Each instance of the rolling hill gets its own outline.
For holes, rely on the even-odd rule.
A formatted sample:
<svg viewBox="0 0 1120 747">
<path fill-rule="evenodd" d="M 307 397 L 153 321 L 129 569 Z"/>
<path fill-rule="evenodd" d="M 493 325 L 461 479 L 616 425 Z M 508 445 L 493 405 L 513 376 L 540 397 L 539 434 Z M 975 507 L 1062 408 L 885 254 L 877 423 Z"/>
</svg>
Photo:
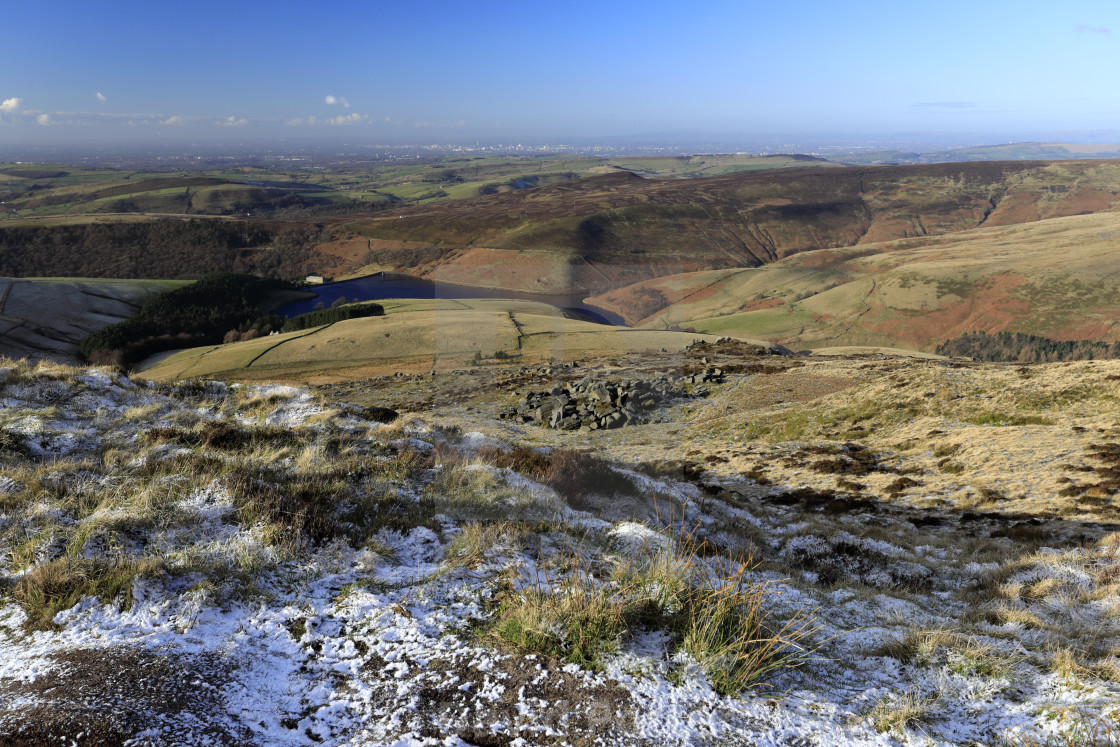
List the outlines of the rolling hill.
<svg viewBox="0 0 1120 747">
<path fill-rule="evenodd" d="M 695 339 L 717 339 L 671 331 L 629 329 L 567 319 L 555 308 L 538 302 L 496 300 L 404 300 L 384 302 L 386 316 L 347 320 L 306 330 L 262 337 L 250 341 L 188 349 L 165 356 L 156 356 L 139 366 L 145 377 L 166 380 L 200 377 L 245 381 L 285 381 L 325 383 L 401 373 L 425 374 L 430 371 L 460 369 L 471 364 L 477 353 L 488 366 L 504 359 L 520 365 L 627 353 L 682 349 Z"/>
<path fill-rule="evenodd" d="M 215 269 L 298 276 L 312 272 L 342 276 L 383 269 L 402 271 L 443 282 L 522 292 L 585 294 L 639 328 L 704 332 L 774 340 L 796 347 L 870 345 L 929 350 L 948 337 L 970 331 L 1016 331 L 1060 339 L 1116 339 L 1120 308 L 1113 236 L 1120 235 L 1120 161 L 1102 160 L 988 162 L 841 168 L 812 164 L 802 168 L 746 170 L 740 159 L 699 158 L 603 165 L 597 175 L 466 199 L 419 204 L 370 215 L 342 216 L 320 223 L 228 218 L 168 219 L 0 229 L 0 271 L 10 275 L 191 277 L 192 263 Z M 101 199 L 117 199 L 131 193 L 99 176 L 58 187 Z M 206 176 L 171 190 L 224 189 L 220 176 Z M 338 357 L 341 347 L 321 346 L 303 357 Z M 20 178 L 68 180 L 47 168 Z M 418 344 L 421 357 L 439 355 L 435 342 Z M 689 176 L 710 167 L 727 171 L 713 176 Z M 640 170 L 670 174 L 675 178 L 644 178 Z M 512 164 L 488 164 L 492 170 L 514 168 Z M 151 185 L 180 178 L 145 179 Z"/>
<path fill-rule="evenodd" d="M 581 167 L 580 178 L 468 198 L 430 202 L 370 213 L 332 215 L 313 222 L 305 218 L 237 219 L 234 227 L 215 227 L 216 218 L 199 216 L 194 224 L 157 224 L 158 230 L 140 228 L 153 214 L 67 213 L 125 201 L 171 209 L 184 200 L 222 212 L 264 189 L 256 204 L 285 182 L 256 172 L 236 183 L 224 174 L 120 177 L 39 169 L 5 182 L 20 205 L 38 204 L 32 211 L 64 211 L 0 223 L 0 271 L 11 275 L 130 276 L 117 266 L 118 244 L 125 245 L 131 262 L 149 265 L 136 275 L 186 277 L 217 269 L 296 275 L 314 273 L 343 277 L 383 269 L 426 275 L 436 280 L 527 292 L 598 294 L 657 277 L 716 269 L 763 266 L 800 252 L 960 231 L 983 225 L 1008 225 L 1064 216 L 1109 211 L 1118 203 L 1119 161 L 991 162 L 843 168 L 790 157 L 752 163 L 748 157 L 716 156 L 684 159 L 631 159 L 537 162 L 543 176 L 558 164 Z M 497 175 L 530 185 L 526 163 L 474 164 L 467 158 L 462 164 L 443 163 L 442 178 L 476 184 Z M 333 195 L 361 189 L 359 174 L 346 183 L 339 174 L 317 186 Z M 194 274 L 188 266 L 192 233 L 198 233 L 207 252 Z M 176 268 L 153 272 L 149 266 L 161 260 L 171 234 Z M 388 170 L 367 179 L 382 184 L 408 176 Z M 412 177 L 434 178 L 430 167 Z M 107 240 L 122 231 L 129 236 L 123 241 Z M 41 248 L 29 253 L 18 248 L 33 244 Z M 46 205 L 54 199 L 74 202 Z"/>
<path fill-rule="evenodd" d="M 620 313 L 632 323 L 645 328 L 687 328 L 702 332 L 766 338 L 799 349 L 864 344 L 928 351 L 937 342 L 967 332 L 1022 332 L 1062 340 L 1120 341 L 1120 212 L 1056 218 L 1009 226 L 993 225 L 940 236 L 920 237 L 799 253 L 766 266 L 691 273 L 649 281 L 592 298 L 590 302 Z"/>
<path fill-rule="evenodd" d="M 347 222 L 338 227 L 366 239 L 367 249 L 331 266 L 335 274 L 357 271 L 362 263 L 414 272 L 422 265 L 413 259 L 422 256 L 427 274 L 436 280 L 526 291 L 600 293 L 659 276 L 733 267 L 759 267 L 801 252 L 954 232 L 985 226 L 1011 225 L 1049 218 L 1113 210 L 1120 199 L 1120 162 L 1119 161 L 995 162 L 888 167 L 831 168 L 735 173 L 689 180 L 643 179 L 633 174 L 614 173 L 561 184 L 467 200 L 402 208 L 387 215 Z"/>
<path fill-rule="evenodd" d="M 291 217 L 372 211 L 396 205 L 456 200 L 520 190 L 609 173 L 631 173 L 651 178 L 688 179 L 744 171 L 802 168 L 808 164 L 837 168 L 841 166 L 810 155 L 700 155 L 680 157 L 633 157 L 607 158 L 576 156 L 492 157 L 482 156 L 429 158 L 414 162 L 389 161 L 361 167 L 316 168 L 279 172 L 250 167 L 194 172 L 138 172 L 52 165 L 0 164 L 0 216 L 23 223 L 47 218 L 113 214 L 210 215 L 282 214 Z"/>
<path fill-rule="evenodd" d="M 324 198 L 310 193 L 308 186 L 258 186 L 229 179 L 200 175 L 150 173 L 140 174 L 90 170 L 13 169 L 0 164 L 0 195 L 7 218 L 25 220 L 53 216 L 72 216 L 98 214 L 241 215 L 254 212 L 274 212 L 279 209 L 298 207 L 305 208 L 330 202 Z"/>
</svg>

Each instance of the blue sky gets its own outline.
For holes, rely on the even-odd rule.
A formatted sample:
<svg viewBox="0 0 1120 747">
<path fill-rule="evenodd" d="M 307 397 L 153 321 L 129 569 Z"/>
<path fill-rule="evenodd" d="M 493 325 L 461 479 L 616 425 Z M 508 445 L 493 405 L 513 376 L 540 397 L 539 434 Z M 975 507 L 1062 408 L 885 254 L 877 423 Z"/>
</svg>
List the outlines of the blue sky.
<svg viewBox="0 0 1120 747">
<path fill-rule="evenodd" d="M 277 137 L 344 138 L 353 141 L 609 136 L 680 131 L 737 134 L 839 132 L 855 135 L 906 131 L 1016 133 L 1052 130 L 1120 129 L 1116 74 L 1120 69 L 1120 2 L 945 2 L 916 5 L 900 2 L 484 2 L 273 2 L 195 0 L 191 3 L 38 1 L 6 4 L 0 48 L 0 144 L 24 141 L 87 142 L 181 136 L 235 141 Z"/>
</svg>

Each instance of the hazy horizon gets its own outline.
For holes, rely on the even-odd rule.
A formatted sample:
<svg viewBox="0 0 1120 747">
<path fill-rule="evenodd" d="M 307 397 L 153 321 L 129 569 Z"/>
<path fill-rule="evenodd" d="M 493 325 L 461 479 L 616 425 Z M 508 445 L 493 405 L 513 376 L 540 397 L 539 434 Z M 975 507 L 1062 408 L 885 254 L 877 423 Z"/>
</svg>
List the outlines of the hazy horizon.
<svg viewBox="0 0 1120 747">
<path fill-rule="evenodd" d="M 822 138 L 902 139 L 902 133 L 963 145 L 1049 138 L 1100 142 L 1094 131 L 1113 131 L 1120 119 L 1120 102 L 1107 95 L 1117 55 L 1120 8 L 1101 2 L 1069 2 L 1054 7 L 995 2 L 978 18 L 973 5 L 955 1 L 916 10 L 876 1 L 844 6 L 810 1 L 762 7 L 728 2 L 700 2 L 684 8 L 656 3 L 490 4 L 482 8 L 438 1 L 418 9 L 345 1 L 313 8 L 291 2 L 217 3 L 203 0 L 184 13 L 162 4 L 66 2 L 49 7 L 27 5 L 5 9 L 9 36 L 0 52 L 0 65 L 10 73 L 0 83 L 0 146 L 46 143 L 56 145 L 303 142 L 372 143 L 563 141 L 689 134 L 699 141 L 780 144 L 783 136 L 797 142 Z"/>
</svg>

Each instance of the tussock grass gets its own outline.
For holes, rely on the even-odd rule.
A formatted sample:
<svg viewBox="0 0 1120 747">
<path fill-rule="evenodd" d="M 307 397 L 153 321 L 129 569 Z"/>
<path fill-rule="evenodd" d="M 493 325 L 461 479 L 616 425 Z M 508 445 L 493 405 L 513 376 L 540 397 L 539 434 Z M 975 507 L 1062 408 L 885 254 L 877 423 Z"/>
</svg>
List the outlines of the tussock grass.
<svg viewBox="0 0 1120 747">
<path fill-rule="evenodd" d="M 432 456 L 417 449 L 406 446 L 398 450 L 391 457 L 378 461 L 371 465 L 371 469 L 385 479 L 396 481 L 405 481 L 421 471 L 434 467 Z"/>
<path fill-rule="evenodd" d="M 520 649 L 542 653 L 571 662 L 587 669 L 598 670 L 602 668 L 601 656 L 616 649 L 620 637 L 627 628 L 626 614 L 632 602 L 626 589 L 615 589 L 596 583 L 592 579 L 571 574 L 555 587 L 525 589 L 518 597 L 517 601 L 502 612 L 495 628 L 497 635 Z"/>
<path fill-rule="evenodd" d="M 320 542 L 338 534 L 340 527 L 338 507 L 353 498 L 353 486 L 328 474 L 300 475 L 295 479 L 281 483 L 273 482 L 276 476 L 265 472 L 236 471 L 226 479 L 239 520 L 247 526 L 262 524 L 275 528 L 277 536 L 286 535 L 297 548 L 307 541 Z"/>
<path fill-rule="evenodd" d="M 1054 651 L 1051 656 L 1049 664 L 1050 670 L 1066 681 L 1076 681 L 1089 673 L 1089 669 L 1083 665 L 1080 657 L 1071 647 L 1063 646 Z"/>
<path fill-rule="evenodd" d="M 1116 711 L 1106 715 L 1099 712 L 1092 712 L 1078 706 L 1068 706 L 1048 710 L 1042 716 L 1056 726 L 1056 732 L 1044 735 L 1037 733 L 1004 733 L 996 744 L 1000 747 L 1117 747 L 1120 743 L 1120 714 Z"/>
<path fill-rule="evenodd" d="M 952 642 L 954 634 L 948 631 L 932 630 L 910 630 L 902 638 L 886 643 L 871 651 L 872 655 L 893 658 L 902 662 L 928 665 L 932 660 L 938 648 L 948 645 Z"/>
<path fill-rule="evenodd" d="M 811 614 L 798 613 L 783 622 L 771 610 L 781 592 L 775 583 L 754 579 L 751 558 L 728 565 L 704 561 L 704 549 L 683 536 L 674 549 L 664 549 L 596 574 L 590 560 L 578 554 L 570 558 L 566 575 L 557 583 L 544 573 L 534 584 L 512 593 L 499 611 L 494 628 L 496 635 L 520 649 L 548 654 L 594 670 L 602 667 L 602 657 L 614 652 L 626 636 L 641 627 L 665 628 L 672 632 L 675 650 L 700 663 L 718 693 L 729 695 L 765 685 L 782 669 L 796 668 L 808 660 L 810 640 L 816 629 Z"/>
<path fill-rule="evenodd" d="M 173 387 L 172 399 L 218 409 L 208 420 L 198 416 L 199 407 L 171 407 L 159 426 L 143 431 L 136 442 L 107 441 L 95 456 L 39 463 L 9 458 L 0 471 L 8 486 L 0 500 L 14 519 L 0 527 L 0 545 L 10 569 L 26 570 L 20 581 L 4 590 L 28 612 L 30 627 L 49 627 L 55 614 L 90 594 L 129 605 L 132 581 L 139 575 L 186 574 L 225 593 L 233 588 L 245 596 L 264 590 L 260 583 L 274 563 L 315 545 L 341 538 L 356 546 L 371 544 L 380 555 L 392 555 L 374 536 L 384 529 L 402 532 L 434 523 L 435 503 L 415 493 L 423 473 L 434 466 L 430 457 L 410 447 L 400 448 L 334 431 L 327 420 L 317 428 L 284 428 L 240 423 L 237 406 L 223 386 L 190 383 Z M 232 504 L 232 516 L 245 530 L 233 541 L 214 537 L 184 500 L 201 491 Z M 122 421 L 132 424 L 168 410 L 164 404 L 132 407 Z M 63 384 L 81 372 L 67 372 L 57 380 Z M 161 561 L 136 560 L 158 552 Z"/>
<path fill-rule="evenodd" d="M 1056 674 L 1064 681 L 1074 684 L 1094 678 L 1108 682 L 1120 682 L 1120 660 L 1117 656 L 1120 651 L 1112 651 L 1110 655 L 1101 656 L 1102 651 L 1098 641 L 1086 641 L 1087 647 L 1078 647 L 1071 645 L 1059 645 L 1052 650 L 1047 664 L 1050 671 Z"/>
<path fill-rule="evenodd" d="M 127 408 L 124 413 L 124 419 L 127 421 L 132 421 L 136 422 L 149 420 L 154 416 L 160 413 L 164 410 L 164 405 L 157 403 L 131 406 Z"/>
<path fill-rule="evenodd" d="M 901 732 L 931 719 L 940 698 L 937 694 L 923 695 L 914 688 L 903 693 L 888 695 L 876 702 L 867 714 L 876 730 L 881 733 L 894 732 Z"/>
<path fill-rule="evenodd" d="M 928 667 L 944 662 L 952 673 L 968 676 L 979 676 L 999 679 L 1009 677 L 1022 658 L 1017 655 L 999 650 L 994 644 L 983 641 L 971 635 L 949 630 L 934 630 L 912 629 L 900 639 L 883 645 L 871 652 L 873 655 L 889 657 L 904 662 Z"/>
<path fill-rule="evenodd" d="M 155 391 L 190 404 L 198 404 L 225 399 L 229 396 L 230 390 L 224 383 L 196 379 L 189 379 L 172 383 L 157 381 Z"/>
<path fill-rule="evenodd" d="M 49 558 L 58 535 L 58 527 L 52 524 L 35 531 L 23 530 L 28 533 L 21 539 L 15 539 L 5 543 L 11 548 L 7 554 L 13 568 L 22 570 Z"/>
<path fill-rule="evenodd" d="M 1022 415 L 993 412 L 987 412 L 963 418 L 964 421 L 978 426 L 995 426 L 1056 425 L 1052 419 L 1037 415 Z"/>
<path fill-rule="evenodd" d="M 959 444 L 943 444 L 934 448 L 933 453 L 934 457 L 940 458 L 952 456 L 960 451 L 961 445 Z"/>
<path fill-rule="evenodd" d="M 0 456 L 10 458 L 14 457 L 26 459 L 32 455 L 24 436 L 6 429 L 0 428 Z"/>
<path fill-rule="evenodd" d="M 1009 625 L 1022 627 L 1031 630 L 1050 630 L 1051 626 L 1040 617 L 1027 609 L 1011 607 L 1001 605 L 978 613 L 977 618 L 994 626 L 1004 626 Z"/>
<path fill-rule="evenodd" d="M 442 503 L 432 494 L 419 498 L 401 492 L 394 485 L 411 478 L 431 464 L 430 458 L 413 449 L 403 449 L 393 458 L 375 454 L 342 456 L 331 459 L 301 459 L 292 471 L 263 466 L 246 467 L 230 470 L 223 479 L 232 497 L 239 521 L 248 526 L 261 525 L 268 528 L 268 537 L 296 551 L 308 544 L 316 544 L 343 537 L 356 546 L 361 545 L 383 528 L 404 533 L 416 527 L 433 525 L 433 517 Z"/>
<path fill-rule="evenodd" d="M 26 572 L 3 592 L 28 611 L 30 627 L 48 627 L 55 614 L 88 594 L 129 604 L 132 582 L 138 575 L 185 574 L 224 593 L 234 587 L 248 596 L 267 587 L 260 585 L 277 562 L 338 538 L 389 557 L 392 553 L 376 537 L 383 530 L 403 533 L 421 525 L 439 529 L 433 518 L 443 497 L 424 489 L 438 474 L 431 454 L 387 440 L 411 435 L 405 424 L 373 429 L 364 437 L 334 429 L 329 411 L 317 423 L 294 428 L 245 423 L 243 407 L 262 411 L 290 397 L 289 391 L 254 397 L 218 384 L 190 382 L 158 390 L 137 389 L 133 405 L 122 416 L 124 439 L 109 431 L 97 453 L 42 463 L 21 459 L 9 447 L 0 470 L 4 488 L 0 503 L 8 516 L 0 526 L 0 550 L 6 557 L 5 570 Z M 64 368 L 46 372 L 20 365 L 2 386 L 41 387 L 26 394 L 63 400 L 83 385 L 76 380 L 85 370 Z M 492 486 L 480 483 L 477 490 L 465 490 L 460 502 L 465 508 L 480 501 Z M 242 526 L 234 538 L 210 528 L 233 520 Z M 230 505 L 229 513 L 212 514 L 211 505 Z M 46 404 L 35 412 L 38 417 L 50 418 Z M 184 502 L 199 494 L 200 504 Z M 138 560 L 159 555 L 161 561 Z"/>
<path fill-rule="evenodd" d="M 1076 687 L 1096 687 L 1087 683 L 1120 681 L 1120 666 L 1112 622 L 1120 613 L 1120 582 L 1116 581 L 1116 564 L 1120 541 L 1114 532 L 1093 543 L 1058 551 L 1044 548 L 1020 554 L 1010 553 L 993 557 L 1001 565 L 970 591 L 971 609 L 961 620 L 973 623 L 988 636 L 1017 638 L 1030 650 L 1032 663 Z"/>
<path fill-rule="evenodd" d="M 1120 657 L 1114 654 L 1090 666 L 1090 670 L 1091 674 L 1107 682 L 1120 683 Z"/>
<path fill-rule="evenodd" d="M 28 616 L 27 625 L 32 629 L 45 630 L 54 627 L 53 619 L 59 611 L 70 608 L 82 598 L 92 595 L 105 602 L 116 601 L 122 609 L 131 606 L 133 582 L 139 577 L 154 576 L 163 573 L 164 565 L 160 560 L 151 558 L 124 558 L 115 560 L 74 558 L 64 556 L 36 568 L 22 577 L 15 586 L 12 594 Z"/>
<path fill-rule="evenodd" d="M 528 532 L 526 525 L 514 522 L 504 521 L 489 523 L 475 521 L 467 523 L 453 539 L 447 548 L 444 562 L 446 566 L 454 568 L 476 568 L 494 554 L 496 549 L 504 542 L 518 547 Z"/>
<path fill-rule="evenodd" d="M 199 427 L 188 429 L 171 426 L 151 429 L 145 433 L 145 439 L 151 443 L 171 442 L 187 446 L 210 448 L 226 451 L 245 451 L 264 446 L 285 446 L 297 442 L 297 435 L 289 429 L 265 426 L 245 428 L 223 420 L 203 422 Z"/>
<path fill-rule="evenodd" d="M 965 471 L 965 467 L 958 462 L 948 461 L 938 467 L 945 474 L 957 475 L 961 474 Z"/>
<path fill-rule="evenodd" d="M 428 492 L 442 503 L 452 505 L 465 503 L 470 504 L 488 502 L 494 498 L 498 485 L 495 476 L 485 469 L 479 469 L 479 465 L 458 461 L 441 463 L 439 469 L 428 486 Z"/>
<path fill-rule="evenodd" d="M 772 584 L 749 580 L 749 564 L 741 563 L 728 577 L 708 576 L 698 585 L 688 585 L 681 603 L 688 614 L 681 647 L 704 666 L 716 691 L 727 696 L 762 684 L 779 670 L 799 666 L 807 652 L 804 646 L 812 628 L 807 618 L 798 616 L 780 624 L 772 619 L 768 607 L 777 588 Z"/>
</svg>

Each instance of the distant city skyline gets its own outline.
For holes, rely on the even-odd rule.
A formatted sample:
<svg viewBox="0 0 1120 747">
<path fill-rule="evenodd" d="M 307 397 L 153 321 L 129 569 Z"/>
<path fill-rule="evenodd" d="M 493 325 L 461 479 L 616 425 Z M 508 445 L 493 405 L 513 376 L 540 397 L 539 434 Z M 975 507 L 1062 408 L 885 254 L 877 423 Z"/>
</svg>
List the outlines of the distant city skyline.
<svg viewBox="0 0 1120 747">
<path fill-rule="evenodd" d="M 902 132 L 964 144 L 1042 138 L 1048 133 L 1068 133 L 1066 140 L 1090 141 L 1120 126 L 1120 100 L 1112 95 L 1120 41 L 1120 5 L 1103 2 L 1032 3 L 997 1 L 978 7 L 957 0 L 919 7 L 887 2 L 758 4 L 735 2 L 658 3 L 428 3 L 416 7 L 345 0 L 315 6 L 292 2 L 197 2 L 184 6 L 112 1 L 23 4 L 5 9 L 6 39 L 0 51 L 0 146 L 43 143 L 60 144 L 297 141 L 395 143 L 591 139 L 650 135 L 749 143 L 773 140 L 883 136 Z"/>
</svg>

